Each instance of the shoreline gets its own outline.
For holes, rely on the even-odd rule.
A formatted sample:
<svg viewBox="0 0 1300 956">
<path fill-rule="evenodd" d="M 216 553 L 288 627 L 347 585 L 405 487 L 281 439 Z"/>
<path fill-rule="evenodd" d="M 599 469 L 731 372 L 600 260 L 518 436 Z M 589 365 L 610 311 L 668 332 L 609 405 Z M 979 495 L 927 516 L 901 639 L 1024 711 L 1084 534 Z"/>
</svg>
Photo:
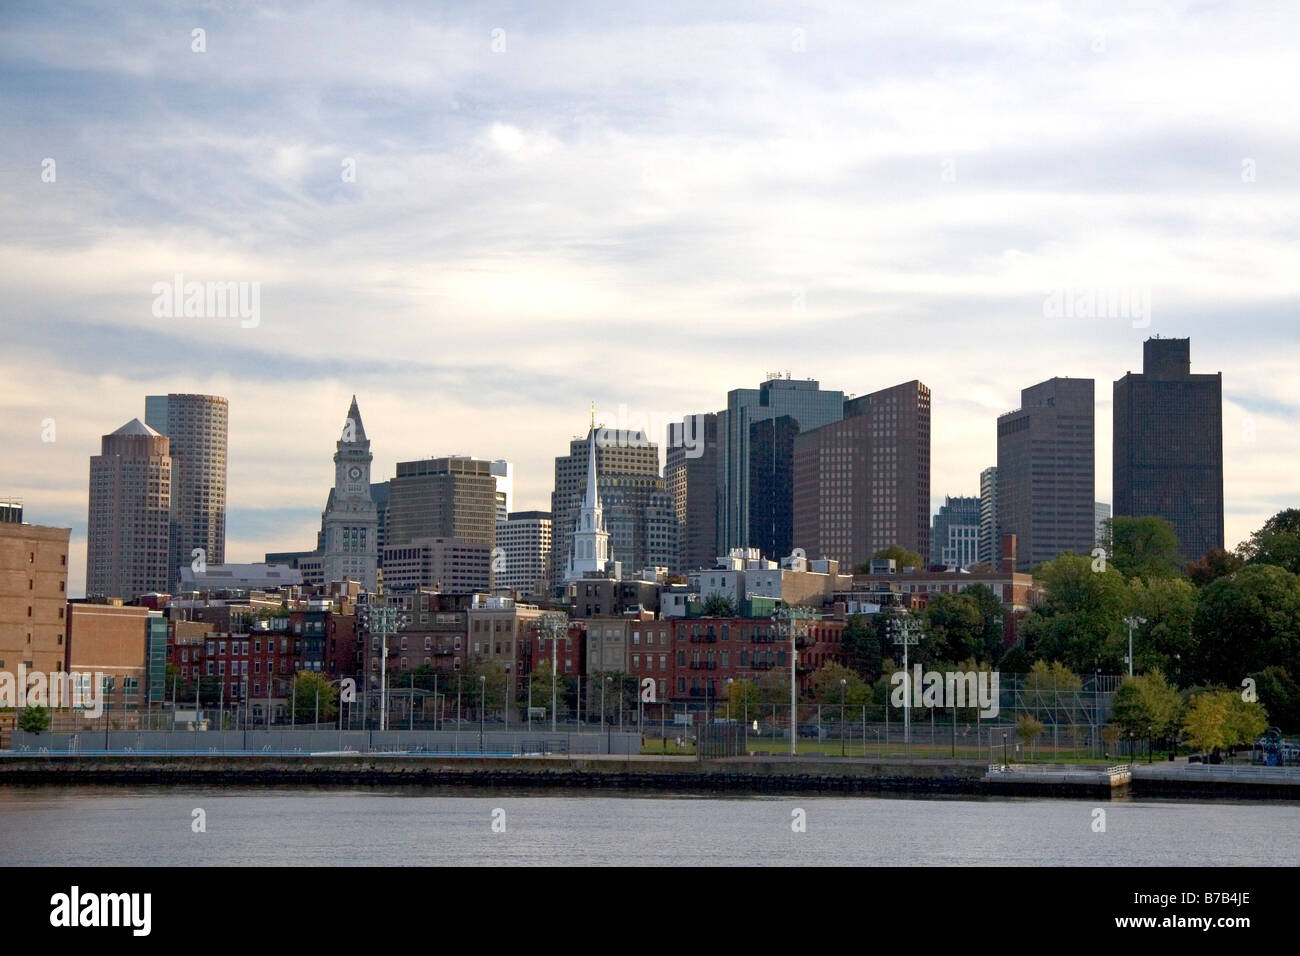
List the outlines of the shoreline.
<svg viewBox="0 0 1300 956">
<path fill-rule="evenodd" d="M 9 753 L 0 755 L 0 784 L 51 786 L 74 785 L 301 785 L 315 787 L 389 786 L 495 788 L 590 791 L 608 790 L 697 794 L 862 794 L 1088 798 L 1106 800 L 1139 798 L 1236 799 L 1300 802 L 1300 771 L 1279 773 L 1271 768 L 1238 767 L 1225 774 L 1172 773 L 1161 767 L 1112 768 L 1077 766 L 1022 765 L 996 773 L 981 761 L 735 757 L 704 761 L 688 756 L 526 756 L 328 753 L 310 754 L 87 754 Z"/>
</svg>

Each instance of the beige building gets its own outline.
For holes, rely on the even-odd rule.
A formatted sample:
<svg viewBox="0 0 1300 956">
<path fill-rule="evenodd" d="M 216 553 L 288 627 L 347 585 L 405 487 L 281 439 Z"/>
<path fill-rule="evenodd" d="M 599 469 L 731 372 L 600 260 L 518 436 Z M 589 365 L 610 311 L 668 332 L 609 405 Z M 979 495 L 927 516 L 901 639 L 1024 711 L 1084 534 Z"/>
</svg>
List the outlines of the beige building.
<svg viewBox="0 0 1300 956">
<path fill-rule="evenodd" d="M 531 627 L 544 612 L 538 606 L 518 603 L 508 597 L 476 597 L 468 612 L 468 649 L 471 658 L 500 660 L 510 680 L 517 682 L 524 656 L 524 644 L 528 641 Z"/>
<path fill-rule="evenodd" d="M 105 712 L 146 710 L 148 639 L 147 623 L 151 614 L 159 616 L 146 607 L 88 603 L 75 603 L 68 606 L 66 654 L 66 670 L 82 673 L 98 673 L 102 675 L 102 694 Z"/>
<path fill-rule="evenodd" d="M 87 571 L 86 590 L 88 598 L 117 597 L 129 601 L 146 592 L 171 592 L 173 574 L 169 570 L 169 541 L 171 514 L 172 468 L 168 439 L 135 418 L 111 434 L 102 437 L 101 454 L 90 458 Z"/>
<path fill-rule="evenodd" d="M 67 566 L 70 529 L 40 526 L 5 521 L 0 523 L 0 669 L 16 676 L 21 664 L 29 671 L 52 673 L 64 669 Z"/>
</svg>

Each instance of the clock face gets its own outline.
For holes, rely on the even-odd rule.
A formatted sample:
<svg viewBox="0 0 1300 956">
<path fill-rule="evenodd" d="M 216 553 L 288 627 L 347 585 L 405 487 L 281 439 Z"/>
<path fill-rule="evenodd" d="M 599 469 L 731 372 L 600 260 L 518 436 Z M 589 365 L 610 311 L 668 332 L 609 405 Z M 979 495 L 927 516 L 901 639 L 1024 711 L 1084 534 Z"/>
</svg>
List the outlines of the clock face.
<svg viewBox="0 0 1300 956">
<path fill-rule="evenodd" d="M 352 481 L 356 481 L 360 479 L 362 472 L 360 468 L 356 466 L 351 466 L 348 471 L 348 476 Z"/>
</svg>

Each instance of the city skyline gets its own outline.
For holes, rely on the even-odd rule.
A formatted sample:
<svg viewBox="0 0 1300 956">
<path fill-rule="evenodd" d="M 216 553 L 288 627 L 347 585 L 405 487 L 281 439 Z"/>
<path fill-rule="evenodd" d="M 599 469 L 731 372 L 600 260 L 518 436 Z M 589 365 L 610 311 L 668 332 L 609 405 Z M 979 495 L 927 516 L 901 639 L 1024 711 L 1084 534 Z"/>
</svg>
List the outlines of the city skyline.
<svg viewBox="0 0 1300 956">
<path fill-rule="evenodd" d="M 441 16 L 340 4 L 335 17 L 307 17 L 269 4 L 246 13 L 82 9 L 52 29 L 39 11 L 3 11 L 4 177 L 0 197 L 9 213 L 0 262 L 9 346 L 0 364 L 6 386 L 0 493 L 24 498 L 30 521 L 72 528 L 72 594 L 84 587 L 87 461 L 102 435 L 138 416 L 144 396 L 191 392 L 230 398 L 227 561 L 310 546 L 318 527 L 340 407 L 356 392 L 371 426 L 377 477 L 391 476 L 396 462 L 452 453 L 510 460 L 517 470 L 512 510 L 547 509 L 555 456 L 585 428 L 591 401 L 612 426 L 620 407 L 669 420 L 725 408 L 727 394 L 778 368 L 860 396 L 914 377 L 934 389 L 930 513 L 949 495 L 977 494 L 979 472 L 996 461 L 994 423 L 1026 385 L 1053 374 L 1095 380 L 1097 498 L 1111 499 L 1111 382 L 1138 370 L 1146 336 L 1192 337 L 1199 371 L 1223 373 L 1225 545 L 1233 546 L 1290 502 L 1300 398 L 1291 259 L 1300 183 L 1294 164 L 1300 108 L 1286 92 L 1297 13 L 1204 9 L 1181 17 L 1117 6 L 1082 13 L 1043 7 L 1015 23 L 954 6 L 949 16 L 894 9 L 855 19 L 813 5 L 795 12 L 743 4 L 702 12 L 654 8 L 550 17 L 518 7 L 448 7 Z M 258 284 L 258 319 L 188 317 L 153 291 L 176 280 Z M 191 30 L 203 27 L 207 50 L 192 52 Z"/>
</svg>

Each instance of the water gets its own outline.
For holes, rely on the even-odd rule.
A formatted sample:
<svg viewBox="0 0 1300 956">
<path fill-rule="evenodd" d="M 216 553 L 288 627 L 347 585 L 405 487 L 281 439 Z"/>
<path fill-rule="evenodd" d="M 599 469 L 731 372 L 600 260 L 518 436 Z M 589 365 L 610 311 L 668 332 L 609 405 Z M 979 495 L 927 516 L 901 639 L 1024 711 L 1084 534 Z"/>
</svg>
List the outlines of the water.
<svg viewBox="0 0 1300 956">
<path fill-rule="evenodd" d="M 1300 856 L 1300 805 L 1222 802 L 1007 799 L 916 799 L 856 796 L 742 798 L 586 795 L 454 789 L 96 788 L 13 787 L 0 791 L 0 860 L 9 865 L 567 865 L 1292 865 Z M 191 826 L 195 807 L 206 812 L 206 833 L 194 833 Z M 794 809 L 806 812 L 806 833 L 792 832 Z M 1093 832 L 1094 810 L 1105 809 L 1106 832 Z M 493 814 L 503 809 L 505 832 L 492 832 Z"/>
</svg>

